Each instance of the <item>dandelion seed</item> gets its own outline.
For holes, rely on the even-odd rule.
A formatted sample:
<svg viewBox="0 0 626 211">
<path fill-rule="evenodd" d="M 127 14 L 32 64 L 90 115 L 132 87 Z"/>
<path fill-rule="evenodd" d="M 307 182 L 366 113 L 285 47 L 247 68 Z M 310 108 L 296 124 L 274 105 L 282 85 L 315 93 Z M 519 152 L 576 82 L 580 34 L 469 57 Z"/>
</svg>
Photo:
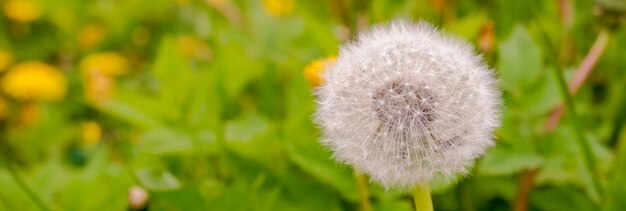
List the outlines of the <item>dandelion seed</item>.
<svg viewBox="0 0 626 211">
<path fill-rule="evenodd" d="M 413 23 L 402 21 L 396 21 L 388 25 L 375 26 L 372 30 L 359 34 L 356 40 L 342 46 L 337 61 L 327 67 L 323 75 L 325 82 L 316 92 L 318 108 L 315 121 L 322 130 L 324 144 L 333 150 L 335 158 L 352 166 L 358 171 L 369 174 L 372 179 L 388 187 L 409 187 L 418 184 L 427 184 L 435 178 L 446 180 L 457 174 L 467 173 L 467 168 L 493 144 L 492 132 L 499 124 L 500 93 L 495 86 L 496 82 L 491 71 L 474 52 L 469 44 L 443 34 L 425 22 Z M 368 82 L 358 84 L 356 79 Z"/>
</svg>

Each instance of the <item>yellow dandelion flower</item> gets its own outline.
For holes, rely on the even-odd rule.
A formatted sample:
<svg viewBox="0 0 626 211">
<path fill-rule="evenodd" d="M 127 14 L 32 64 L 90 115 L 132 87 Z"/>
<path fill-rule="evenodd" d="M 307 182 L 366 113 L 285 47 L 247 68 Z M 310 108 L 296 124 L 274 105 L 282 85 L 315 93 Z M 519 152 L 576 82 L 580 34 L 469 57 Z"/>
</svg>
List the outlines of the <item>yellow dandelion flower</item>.
<svg viewBox="0 0 626 211">
<path fill-rule="evenodd" d="M 84 147 L 90 147 L 96 144 L 101 140 L 102 134 L 102 130 L 98 122 L 94 121 L 87 121 L 82 123 L 82 142 L 81 142 Z"/>
<path fill-rule="evenodd" d="M 115 89 L 115 82 L 112 76 L 107 75 L 95 69 L 92 69 L 87 71 L 82 74 L 84 88 L 84 93 L 86 98 L 89 102 L 98 104 L 107 101 L 112 95 Z"/>
<path fill-rule="evenodd" d="M 104 40 L 106 31 L 104 26 L 102 24 L 96 23 L 89 23 L 80 29 L 77 40 L 79 47 L 83 48 L 84 49 L 88 49 L 96 46 L 102 42 Z"/>
<path fill-rule="evenodd" d="M 10 19 L 16 21 L 25 23 L 34 21 L 40 18 L 43 12 L 41 5 L 37 1 L 31 0 L 9 0 L 5 2 L 3 10 L 6 16 Z"/>
<path fill-rule="evenodd" d="M 330 63 L 335 62 L 336 58 L 335 56 L 331 56 L 329 57 L 315 60 L 305 67 L 304 72 L 305 79 L 309 82 L 312 87 L 317 87 L 323 84 L 324 80 L 322 76 L 321 75 L 325 70 L 325 69 L 329 64 Z"/>
<path fill-rule="evenodd" d="M 211 52 L 208 46 L 201 40 L 195 37 L 189 36 L 182 36 L 178 38 L 177 43 L 178 48 L 183 55 L 189 58 L 192 58 L 208 60 L 211 58 Z"/>
<path fill-rule="evenodd" d="M 295 1 L 293 0 L 263 0 L 263 5 L 266 11 L 271 15 L 279 17 L 284 16 L 290 15 L 293 12 L 295 8 Z"/>
<path fill-rule="evenodd" d="M 92 71 L 97 71 L 101 72 L 106 75 L 111 76 L 116 76 L 121 75 L 127 72 L 128 68 L 128 62 L 126 58 L 116 53 L 110 52 L 106 52 L 104 53 L 98 53 L 90 55 L 83 59 L 80 64 L 81 70 L 83 74 L 88 74 Z"/>
<path fill-rule="evenodd" d="M 11 53 L 0 49 L 0 71 L 2 71 L 6 69 L 13 61 L 13 56 Z"/>
<path fill-rule="evenodd" d="M 64 75 L 56 68 L 47 64 L 39 62 L 28 62 L 19 64 L 10 69 L 4 77 L 1 85 L 4 92 L 13 97 L 20 100 L 57 100 L 63 98 L 66 91 L 66 83 Z"/>
</svg>

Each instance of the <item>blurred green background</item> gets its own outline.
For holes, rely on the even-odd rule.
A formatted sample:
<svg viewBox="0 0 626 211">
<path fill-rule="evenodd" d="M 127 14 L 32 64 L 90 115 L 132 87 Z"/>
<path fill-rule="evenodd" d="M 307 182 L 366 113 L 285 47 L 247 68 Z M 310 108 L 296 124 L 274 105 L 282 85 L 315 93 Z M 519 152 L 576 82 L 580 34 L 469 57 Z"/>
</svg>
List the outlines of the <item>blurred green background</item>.
<svg viewBox="0 0 626 211">
<path fill-rule="evenodd" d="M 0 210 L 361 210 L 358 184 L 351 169 L 332 160 L 329 151 L 318 143 L 319 132 L 311 121 L 314 105 L 313 89 L 305 79 L 303 69 L 312 61 L 336 55 L 340 44 L 368 26 L 398 18 L 427 20 L 447 32 L 472 42 L 497 74 L 504 93 L 503 124 L 496 134 L 498 144 L 472 169 L 472 175 L 460 179 L 453 184 L 433 184 L 435 210 L 626 210 L 626 82 L 626 34 L 620 26 L 626 21 L 626 3 L 622 0 L 389 0 L 61 0 L 0 0 L 2 11 L 0 24 Z M 413 210 L 411 196 L 404 190 L 386 190 L 376 184 L 369 184 L 369 198 L 374 210 Z"/>
</svg>

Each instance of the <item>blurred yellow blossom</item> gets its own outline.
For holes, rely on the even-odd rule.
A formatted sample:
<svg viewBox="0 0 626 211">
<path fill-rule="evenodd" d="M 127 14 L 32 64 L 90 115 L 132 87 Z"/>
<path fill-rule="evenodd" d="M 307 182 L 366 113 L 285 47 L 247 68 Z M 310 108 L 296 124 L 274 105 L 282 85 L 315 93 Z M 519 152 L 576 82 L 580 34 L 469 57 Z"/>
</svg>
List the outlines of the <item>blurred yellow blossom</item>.
<svg viewBox="0 0 626 211">
<path fill-rule="evenodd" d="M 88 49 L 96 46 L 102 42 L 104 40 L 106 31 L 104 26 L 102 24 L 98 23 L 89 23 L 80 29 L 77 40 L 79 47 L 83 48 L 84 49 Z"/>
<path fill-rule="evenodd" d="M 41 5 L 37 1 L 31 0 L 9 0 L 4 3 L 3 9 L 5 14 L 9 19 L 20 22 L 31 22 L 40 18 L 43 12 Z"/>
<path fill-rule="evenodd" d="M 295 1 L 293 0 L 263 0 L 263 5 L 266 11 L 271 15 L 280 17 L 281 16 L 285 16 L 290 15 L 293 11 L 295 7 Z"/>
<path fill-rule="evenodd" d="M 102 130 L 99 123 L 95 121 L 87 121 L 82 123 L 82 142 L 81 142 L 84 147 L 90 147 L 96 144 L 101 140 L 102 134 Z"/>
<path fill-rule="evenodd" d="M 13 56 L 11 53 L 0 49 L 0 71 L 2 71 L 6 69 L 13 61 Z"/>
<path fill-rule="evenodd" d="M 115 88 L 115 83 L 114 76 L 124 75 L 128 70 L 129 66 L 128 61 L 125 57 L 117 53 L 111 52 L 105 52 L 103 53 L 97 53 L 88 56 L 82 60 L 80 66 L 83 82 L 85 95 L 88 101 L 94 103 L 102 103 L 110 98 Z"/>
<path fill-rule="evenodd" d="M 24 100 L 37 100 L 41 99 L 46 100 L 56 100 L 64 97 L 66 90 L 66 83 L 64 75 L 56 68 L 47 64 L 39 62 L 27 62 L 13 66 L 2 79 L 2 88 L 5 93 L 17 99 Z"/>
<path fill-rule="evenodd" d="M 84 92 L 85 96 L 89 102 L 96 103 L 101 103 L 109 99 L 115 89 L 115 82 L 112 76 L 106 74 L 96 69 L 88 69 L 82 72 L 83 83 L 84 87 Z"/>
<path fill-rule="evenodd" d="M 305 67 L 304 72 L 305 79 L 309 82 L 312 87 L 317 87 L 323 84 L 324 80 L 321 75 L 325 70 L 329 63 L 335 62 L 336 58 L 335 56 L 331 56 L 322 59 L 318 59 L 313 61 L 308 65 Z"/>
<path fill-rule="evenodd" d="M 185 57 L 191 58 L 207 60 L 211 59 L 211 53 L 209 47 L 201 40 L 195 37 L 191 36 L 179 36 L 177 42 L 178 48 Z"/>
<path fill-rule="evenodd" d="M 83 74 L 87 74 L 93 71 L 98 71 L 106 75 L 111 76 L 115 76 L 122 75 L 127 72 L 128 68 L 128 62 L 126 58 L 116 53 L 110 52 L 106 52 L 102 53 L 98 53 L 90 55 L 85 58 L 81 61 L 80 67 Z"/>
</svg>

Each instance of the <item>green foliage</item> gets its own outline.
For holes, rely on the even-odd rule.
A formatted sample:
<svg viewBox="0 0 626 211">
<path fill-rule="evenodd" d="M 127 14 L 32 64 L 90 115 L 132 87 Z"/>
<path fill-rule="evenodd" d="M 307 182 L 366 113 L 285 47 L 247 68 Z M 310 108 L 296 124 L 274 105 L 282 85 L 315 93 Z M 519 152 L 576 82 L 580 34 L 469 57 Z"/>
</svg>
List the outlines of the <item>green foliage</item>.
<svg viewBox="0 0 626 211">
<path fill-rule="evenodd" d="M 429 20 L 443 30 L 475 44 L 499 78 L 504 100 L 501 128 L 496 131 L 497 145 L 478 161 L 471 175 L 459 177 L 452 185 L 433 182 L 435 210 L 511 210 L 515 205 L 524 172 L 536 170 L 528 203 L 531 210 L 624 210 L 626 200 L 626 79 L 623 49 L 626 33 L 613 22 L 608 26 L 605 19 L 625 16 L 618 10 L 596 17 L 592 10 L 593 1 L 566 0 L 562 1 L 519 0 L 455 1 L 444 0 L 356 1 L 294 1 L 295 8 L 281 15 L 262 1 L 252 0 L 132 0 L 128 1 L 34 0 L 44 11 L 34 21 L 18 22 L 3 9 L 0 18 L 0 53 L 7 52 L 14 58 L 6 63 L 0 55 L 0 79 L 16 65 L 29 61 L 38 61 L 59 68 L 66 80 L 67 91 L 63 99 L 20 101 L 0 88 L 0 210 L 38 210 L 37 199 L 50 210 L 134 210 L 129 201 L 129 188 L 139 186 L 149 194 L 148 210 L 358 210 L 360 197 L 353 169 L 330 158 L 332 153 L 318 142 L 320 133 L 311 120 L 314 109 L 314 91 L 303 77 L 302 70 L 311 60 L 338 54 L 339 45 L 367 26 L 397 18 Z M 559 80 L 561 76 L 569 83 L 601 30 L 610 30 L 611 38 L 595 69 L 572 99 L 577 115 L 566 115 L 553 130 L 546 130 L 546 121 L 556 107 L 563 102 Z M 406 190 L 387 190 L 369 183 L 373 210 L 413 210 L 411 198 Z M 112 52 L 128 61 L 124 73 L 110 75 L 83 69 L 80 63 L 96 53 Z M 119 65 L 110 59 L 98 63 L 96 69 Z M 602 4 L 622 5 L 620 1 L 600 0 Z M 33 85 L 44 79 L 28 78 Z M 594 169 L 585 168 L 588 161 L 596 165 Z M 591 151 L 591 158 L 584 157 L 584 149 Z M 93 100 L 92 94 L 105 100 Z"/>
</svg>

